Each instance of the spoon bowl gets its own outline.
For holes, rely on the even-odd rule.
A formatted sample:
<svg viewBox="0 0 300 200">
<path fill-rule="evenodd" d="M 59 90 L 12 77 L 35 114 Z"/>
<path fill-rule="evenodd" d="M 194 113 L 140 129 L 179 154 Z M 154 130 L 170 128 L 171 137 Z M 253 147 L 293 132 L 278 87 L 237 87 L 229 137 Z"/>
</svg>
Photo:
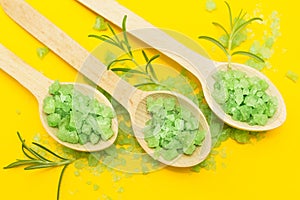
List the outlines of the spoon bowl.
<svg viewBox="0 0 300 200">
<path fill-rule="evenodd" d="M 254 125 L 250 125 L 245 122 L 242 122 L 233 120 L 231 116 L 225 113 L 220 105 L 214 99 L 211 95 L 213 90 L 215 81 L 212 75 L 218 71 L 224 71 L 228 70 L 228 63 L 215 62 L 216 68 L 206 79 L 206 87 L 203 87 L 203 91 L 207 102 L 210 107 L 218 117 L 224 121 L 225 123 L 229 124 L 233 127 L 244 130 L 259 131 L 265 131 L 273 129 L 278 127 L 283 124 L 286 118 L 286 109 L 284 101 L 280 93 L 276 87 L 266 76 L 259 72 L 255 69 L 245 65 L 236 63 L 232 63 L 231 68 L 233 70 L 237 70 L 245 73 L 249 77 L 253 77 L 255 76 L 261 79 L 266 81 L 270 87 L 266 91 L 267 94 L 276 97 L 278 101 L 278 107 L 276 112 L 272 118 L 269 118 L 267 124 L 263 126 Z"/>
<path fill-rule="evenodd" d="M 112 137 L 108 140 L 107 141 L 101 140 L 95 145 L 89 142 L 83 145 L 79 144 L 73 144 L 66 142 L 64 142 L 57 138 L 57 133 L 58 129 L 56 128 L 49 127 L 47 121 L 47 115 L 43 112 L 43 108 L 41 100 L 37 100 L 39 101 L 39 110 L 42 123 L 44 127 L 51 137 L 52 137 L 59 143 L 69 148 L 79 151 L 90 152 L 94 152 L 102 150 L 107 148 L 111 146 L 115 141 L 117 137 L 118 133 L 118 122 L 117 117 L 112 118 L 112 123 L 111 127 L 114 133 Z M 114 110 L 114 109 L 109 100 L 101 93 L 97 90 L 97 89 L 85 84 L 76 83 L 64 82 L 63 82 L 59 84 L 66 85 L 74 85 L 74 89 L 80 92 L 84 95 L 97 100 L 98 102 L 102 103 L 107 106 Z"/>
<path fill-rule="evenodd" d="M 206 58 L 185 46 L 161 30 L 151 24 L 128 9 L 119 4 L 118 2 L 110 0 L 76 0 L 85 6 L 108 20 L 117 26 L 121 28 L 124 15 L 127 15 L 127 25 L 126 23 L 127 30 L 131 35 L 139 39 L 154 48 L 163 53 L 170 58 L 175 61 L 188 70 L 201 82 L 206 101 L 213 112 L 222 120 L 229 125 L 236 128 L 251 131 L 267 131 L 278 127 L 283 124 L 286 119 L 286 107 L 283 99 L 280 93 L 276 87 L 267 77 L 257 70 L 245 65 L 233 63 L 233 68 L 244 72 L 250 76 L 256 76 L 266 81 L 269 85 L 267 92 L 269 95 L 274 96 L 278 99 L 278 107 L 277 111 L 273 117 L 269 119 L 267 124 L 263 126 L 253 126 L 246 123 L 236 121 L 224 112 L 218 103 L 213 99 L 212 95 L 214 81 L 211 75 L 218 69 L 224 70 L 227 64 L 225 63 L 216 62 Z M 187 41 L 192 41 L 192 40 L 186 37 Z"/>
<path fill-rule="evenodd" d="M 50 136 L 59 143 L 69 148 L 80 151 L 86 152 L 90 152 L 99 151 L 104 149 L 112 145 L 117 138 L 118 130 L 118 123 L 116 117 L 112 119 L 112 129 L 114 134 L 109 140 L 105 141 L 101 140 L 95 145 L 88 143 L 84 145 L 67 143 L 62 141 L 57 137 L 57 133 L 58 129 L 50 127 L 47 122 L 47 116 L 43 110 L 43 101 L 48 95 L 48 88 L 54 81 L 47 78 L 40 73 L 29 66 L 2 45 L 0 43 L 0 66 L 2 70 L 3 70 L 15 79 L 32 93 L 36 98 L 38 102 L 39 106 L 39 113 L 42 124 L 45 129 Z M 60 84 L 74 85 L 74 89 L 75 89 L 85 95 L 95 99 L 100 102 L 113 109 L 112 105 L 109 101 L 104 95 L 94 88 L 90 86 L 85 84 L 73 83 L 66 83 L 68 82 Z"/>
<path fill-rule="evenodd" d="M 210 129 L 205 119 L 205 116 L 200 112 L 198 107 L 192 102 L 187 100 L 185 96 L 178 94 L 166 91 L 162 91 L 161 93 L 153 92 L 148 92 L 141 96 L 141 100 L 133 113 L 130 113 L 134 123 L 132 125 L 137 140 L 144 150 L 151 156 L 164 164 L 172 166 L 181 167 L 193 166 L 199 163 L 199 159 L 200 161 L 204 160 L 210 151 L 211 147 L 211 138 L 209 133 Z M 147 143 L 144 138 L 143 129 L 146 123 L 151 117 L 149 114 L 144 112 L 147 108 L 146 107 L 146 98 L 151 97 L 155 99 L 162 97 L 169 98 L 171 97 L 176 98 L 176 104 L 187 109 L 196 117 L 199 122 L 201 127 L 206 131 L 206 136 L 201 146 L 196 148 L 195 152 L 190 156 L 183 154 L 179 155 L 178 157 L 171 161 L 166 160 L 162 157 L 155 156 L 155 149 L 149 148 Z"/>
<path fill-rule="evenodd" d="M 143 148 L 153 157 L 152 150 L 148 148 L 144 139 L 142 130 L 145 126 L 145 122 L 149 117 L 146 107 L 146 100 L 148 96 L 163 97 L 168 97 L 172 96 L 177 98 L 178 103 L 187 107 L 198 119 L 206 134 L 202 146 L 198 147 L 196 151 L 190 156 L 181 156 L 171 162 L 168 162 L 160 158 L 157 159 L 165 164 L 178 167 L 188 167 L 201 162 L 207 157 L 211 149 L 211 139 L 210 130 L 205 118 L 199 108 L 194 105 L 192 101 L 182 95 L 165 91 L 145 92 L 134 87 L 122 79 L 113 72 L 107 69 L 107 67 L 71 38 L 47 19 L 35 10 L 23 0 L 0 0 L 0 3 L 6 13 L 20 25 L 35 37 L 63 59 L 78 71 L 114 97 L 123 107 L 127 109 L 130 115 L 133 126 L 134 133 Z"/>
</svg>

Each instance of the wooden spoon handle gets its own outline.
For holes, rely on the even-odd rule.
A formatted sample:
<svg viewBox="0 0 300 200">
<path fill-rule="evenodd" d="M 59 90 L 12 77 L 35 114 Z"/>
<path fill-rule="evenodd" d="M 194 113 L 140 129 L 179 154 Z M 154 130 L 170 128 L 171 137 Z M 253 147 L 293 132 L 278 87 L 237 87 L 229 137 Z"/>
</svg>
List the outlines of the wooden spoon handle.
<svg viewBox="0 0 300 200">
<path fill-rule="evenodd" d="M 141 40 L 150 46 L 160 51 L 166 55 L 170 58 L 183 66 L 197 77 L 199 78 L 201 82 L 205 80 L 207 76 L 215 69 L 214 62 L 193 51 L 150 23 L 145 20 L 134 13 L 128 9 L 124 7 L 117 2 L 113 0 L 76 0 L 119 27 L 122 27 L 122 20 L 125 14 L 128 18 L 126 26 L 129 33 L 135 37 Z"/>
<path fill-rule="evenodd" d="M 24 62 L 14 54 L 1 44 L 0 45 L 0 68 L 15 79 L 22 85 L 30 91 L 37 99 L 40 102 L 44 99 L 48 92 L 48 87 L 51 85 L 52 81 L 44 76 L 42 74 L 31 67 Z"/>
<path fill-rule="evenodd" d="M 127 106 L 128 100 L 136 89 L 126 82 L 124 81 L 111 71 L 106 71 L 106 66 L 93 56 L 85 49 L 60 29 L 33 8 L 23 0 L 0 0 L 0 2 L 5 12 L 21 26 L 63 59 L 81 73 L 104 89 L 116 99 L 124 106 Z"/>
</svg>

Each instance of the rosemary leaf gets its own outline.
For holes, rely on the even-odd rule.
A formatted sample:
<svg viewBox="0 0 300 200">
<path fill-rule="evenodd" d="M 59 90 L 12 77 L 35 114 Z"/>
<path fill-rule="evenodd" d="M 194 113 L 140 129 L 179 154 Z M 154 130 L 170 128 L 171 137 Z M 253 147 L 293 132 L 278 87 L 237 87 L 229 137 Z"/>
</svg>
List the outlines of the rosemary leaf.
<svg viewBox="0 0 300 200">
<path fill-rule="evenodd" d="M 242 20 L 243 20 L 246 14 L 247 13 L 243 13 L 243 10 L 244 9 L 241 9 L 238 16 L 234 19 L 232 30 L 233 32 L 236 28 L 236 26 L 239 26 L 241 21 Z M 243 14 L 243 17 L 242 15 Z"/>
<path fill-rule="evenodd" d="M 40 160 L 42 160 L 47 162 L 51 161 L 49 160 L 38 153 L 34 150 L 30 148 L 28 148 L 27 145 L 25 149 L 27 150 L 33 155 Z"/>
<path fill-rule="evenodd" d="M 113 45 L 119 48 L 121 48 L 119 44 L 114 40 L 110 37 L 105 35 L 97 36 L 99 35 L 88 35 L 88 37 L 95 38 L 99 39 L 103 41 Z"/>
<path fill-rule="evenodd" d="M 113 68 L 111 69 L 112 71 L 121 72 L 132 73 L 137 74 L 148 75 L 146 73 L 141 71 L 128 68 Z"/>
<path fill-rule="evenodd" d="M 4 168 L 4 169 L 8 169 L 17 167 L 25 165 L 39 164 L 42 163 L 41 161 L 37 160 L 17 160 L 17 161 L 12 163 L 5 167 Z"/>
<path fill-rule="evenodd" d="M 220 24 L 216 22 L 213 22 L 212 24 L 222 29 L 225 33 L 228 38 L 229 36 L 229 34 L 228 31 L 224 28 L 225 27 Z"/>
<path fill-rule="evenodd" d="M 262 19 L 257 17 L 253 18 L 252 18 L 238 26 L 233 32 L 232 35 L 232 40 L 234 40 L 235 36 L 243 29 L 249 24 L 254 21 L 262 21 Z"/>
<path fill-rule="evenodd" d="M 227 56 L 230 56 L 226 49 L 223 45 L 224 44 L 222 44 L 217 40 L 211 37 L 207 36 L 200 36 L 197 38 L 202 39 L 204 39 L 209 41 L 213 43 L 219 47 Z"/>
<path fill-rule="evenodd" d="M 34 160 L 32 159 L 36 159 L 32 157 L 26 152 L 26 148 L 22 145 L 22 151 L 24 155 L 28 158 Z"/>
<path fill-rule="evenodd" d="M 229 6 L 228 2 L 225 1 L 225 3 L 228 9 L 229 14 L 229 18 L 231 30 L 233 28 L 233 24 L 232 13 L 230 5 Z"/>
<path fill-rule="evenodd" d="M 110 70 L 111 66 L 119 62 L 128 61 L 132 61 L 132 59 L 126 58 L 124 59 L 118 59 L 114 60 L 107 66 L 107 70 Z"/>
<path fill-rule="evenodd" d="M 242 51 L 238 51 L 234 52 L 231 54 L 232 56 L 237 55 L 242 55 L 250 57 L 255 59 L 259 61 L 264 63 L 265 61 L 260 57 L 250 52 Z"/>
<path fill-rule="evenodd" d="M 150 71 L 152 75 L 152 76 L 157 82 L 157 76 L 155 72 L 151 63 L 153 61 L 149 62 L 149 59 L 144 50 L 142 50 L 142 53 L 146 62 L 147 62 L 146 67 L 146 73 L 147 71 L 147 66 L 150 67 Z M 159 55 L 158 56 L 156 55 L 158 59 Z"/>
<path fill-rule="evenodd" d="M 122 22 L 122 28 L 124 39 L 127 44 L 129 44 L 126 32 L 127 32 L 126 27 L 126 25 L 127 15 L 125 15 Z"/>
<path fill-rule="evenodd" d="M 29 166 L 24 168 L 24 170 L 31 170 L 40 169 L 54 167 L 59 165 L 50 164 L 49 162 L 49 164 L 45 164 L 35 165 L 31 165 Z"/>
<path fill-rule="evenodd" d="M 142 53 L 146 62 L 150 61 L 149 60 L 149 59 L 144 50 L 142 50 Z"/>
<path fill-rule="evenodd" d="M 158 85 L 156 83 L 150 82 L 145 82 L 147 83 L 142 83 L 134 85 L 136 87 L 140 87 L 150 85 Z"/>
<path fill-rule="evenodd" d="M 22 144 L 22 151 L 25 152 L 25 153 L 27 156 L 28 157 L 32 159 L 32 157 L 27 154 L 26 154 L 27 153 L 23 150 L 25 149 L 32 154 L 32 155 L 41 160 L 48 161 L 49 161 L 49 160 L 45 158 L 32 149 L 28 147 L 25 143 L 25 139 L 24 141 L 19 133 L 18 131 L 17 133 L 18 137 Z"/>
<path fill-rule="evenodd" d="M 110 41 L 116 45 L 114 46 L 118 46 L 119 47 L 118 41 L 115 40 L 109 36 L 105 35 L 101 35 L 100 37 L 104 39 L 101 39 L 106 42 L 108 41 L 106 40 Z"/>
<path fill-rule="evenodd" d="M 148 73 L 148 69 L 149 69 L 151 74 L 153 78 L 157 81 L 157 77 L 153 68 L 152 63 L 153 61 L 159 57 L 161 56 L 158 54 L 156 55 L 155 55 L 147 61 L 146 68 L 145 66 L 146 73 Z"/>
<path fill-rule="evenodd" d="M 131 52 L 131 47 L 128 40 L 126 26 L 127 15 L 125 15 L 122 22 L 122 28 L 124 40 L 124 44 L 125 44 L 127 48 L 127 52 L 129 53 L 131 57 L 133 57 L 132 50 Z"/>
<path fill-rule="evenodd" d="M 32 143 L 32 144 L 46 151 L 56 157 L 63 160 L 67 160 L 67 159 L 60 156 L 55 153 L 44 146 L 41 145 L 35 142 Z"/>
<path fill-rule="evenodd" d="M 110 30 L 114 36 L 116 40 L 119 44 L 121 43 L 120 40 L 114 30 L 108 22 L 108 26 Z"/>
</svg>

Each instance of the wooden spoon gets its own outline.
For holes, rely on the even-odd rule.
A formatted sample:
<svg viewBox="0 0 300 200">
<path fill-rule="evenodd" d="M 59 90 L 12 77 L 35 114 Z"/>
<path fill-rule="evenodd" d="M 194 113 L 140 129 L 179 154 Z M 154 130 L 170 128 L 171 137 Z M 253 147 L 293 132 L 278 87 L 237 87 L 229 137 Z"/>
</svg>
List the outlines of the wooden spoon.
<svg viewBox="0 0 300 200">
<path fill-rule="evenodd" d="M 118 124 L 116 116 L 112 121 L 112 128 L 114 135 L 107 141 L 100 140 L 98 144 L 94 145 L 90 143 L 84 145 L 67 143 L 62 141 L 57 138 L 56 134 L 58 130 L 57 128 L 53 128 L 48 126 L 47 119 L 47 115 L 43 111 L 43 101 L 45 97 L 49 96 L 48 91 L 49 86 L 53 83 L 53 81 L 44 76 L 39 72 L 34 69 L 25 63 L 19 58 L 2 45 L 0 43 L 0 68 L 8 74 L 14 78 L 22 85 L 30 91 L 36 98 L 38 102 L 39 106 L 39 111 L 41 120 L 44 127 L 50 136 L 56 140 L 59 143 L 69 148 L 80 151 L 90 152 L 102 150 L 108 147 L 113 144 L 117 137 L 118 131 Z M 96 99 L 100 102 L 105 104 L 113 109 L 113 108 L 109 100 L 101 93 L 96 89 L 90 86 L 85 84 L 73 83 L 61 83 L 64 84 L 73 84 L 75 89 L 86 95 L 88 95 Z"/>
<path fill-rule="evenodd" d="M 286 119 L 286 107 L 283 99 L 280 93 L 274 84 L 264 75 L 258 71 L 248 66 L 241 64 L 233 63 L 233 68 L 244 72 L 249 76 L 256 76 L 266 81 L 269 85 L 267 92 L 269 95 L 274 96 L 278 99 L 278 107 L 277 111 L 273 117 L 269 119 L 267 124 L 263 126 L 252 126 L 246 123 L 233 120 L 232 117 L 226 114 L 218 103 L 217 104 L 211 94 L 215 80 L 211 76 L 218 70 L 226 70 L 227 63 L 217 62 L 206 58 L 183 45 L 164 32 L 160 30 L 134 13 L 113 0 L 76 0 L 121 28 L 124 15 L 127 15 L 127 30 L 132 35 L 141 40 L 150 46 L 160 51 L 184 67 L 192 73 L 198 78 L 202 85 L 206 101 L 214 113 L 222 120 L 230 126 L 240 129 L 252 131 L 264 131 L 276 128 L 283 124 Z"/>
<path fill-rule="evenodd" d="M 115 73 L 106 70 L 106 66 L 97 59 L 52 23 L 22 0 L 0 0 L 1 4 L 7 14 L 26 30 L 56 53 L 73 67 L 92 81 L 100 86 L 110 94 L 127 109 L 130 115 L 135 136 L 142 147 L 148 154 L 154 157 L 154 150 L 148 147 L 148 146 L 144 139 L 142 131 L 150 117 L 146 109 L 146 99 L 151 96 L 155 98 L 162 97 L 175 97 L 180 105 L 189 109 L 198 120 L 202 128 L 207 132 L 204 140 L 202 146 L 197 148 L 191 156 L 182 155 L 172 161 L 165 160 L 161 157 L 158 158 L 159 161 L 165 164 L 178 167 L 187 167 L 195 165 L 205 159 L 211 150 L 211 140 L 210 129 L 204 116 L 197 106 L 187 98 L 182 95 L 166 91 L 145 92 L 135 88 L 120 78 Z"/>
</svg>

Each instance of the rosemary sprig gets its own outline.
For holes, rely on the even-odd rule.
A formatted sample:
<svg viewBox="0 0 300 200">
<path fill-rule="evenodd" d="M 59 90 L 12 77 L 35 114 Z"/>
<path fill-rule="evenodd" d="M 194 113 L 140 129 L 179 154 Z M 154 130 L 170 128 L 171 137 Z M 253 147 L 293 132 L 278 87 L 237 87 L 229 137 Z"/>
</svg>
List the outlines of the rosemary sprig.
<svg viewBox="0 0 300 200">
<path fill-rule="evenodd" d="M 136 84 L 135 87 L 141 87 L 147 85 L 163 85 L 158 81 L 156 73 L 152 64 L 154 60 L 155 60 L 161 56 L 158 54 L 153 56 L 149 58 L 144 50 L 142 50 L 142 54 L 146 64 L 144 65 L 137 63 L 134 53 L 132 52 L 132 48 L 129 41 L 127 33 L 126 24 L 127 16 L 125 15 L 122 22 L 122 34 L 123 38 L 120 38 L 116 33 L 112 27 L 108 24 L 109 29 L 113 36 L 103 35 L 89 35 L 88 37 L 99 39 L 112 45 L 117 47 L 123 51 L 126 55 L 128 57 L 120 59 L 116 59 L 110 62 L 107 67 L 108 70 L 119 72 L 129 73 L 141 76 L 145 77 L 144 78 L 145 82 Z M 132 69 L 124 67 L 120 68 L 112 68 L 116 63 L 123 62 L 127 62 L 127 61 L 132 63 L 138 68 L 136 69 Z"/>
<path fill-rule="evenodd" d="M 40 144 L 33 142 L 32 144 L 38 148 L 38 149 L 43 151 L 47 153 L 49 156 L 53 156 L 58 160 L 51 160 L 47 158 L 46 158 L 39 153 L 33 149 L 27 146 L 24 139 L 23 140 L 19 132 L 17 132 L 18 137 L 21 142 L 22 146 L 22 151 L 26 158 L 28 159 L 18 159 L 14 162 L 3 168 L 5 169 L 9 169 L 18 167 L 23 166 L 27 166 L 23 169 L 26 170 L 31 170 L 47 168 L 51 168 L 55 167 L 64 166 L 60 174 L 59 179 L 57 191 L 57 200 L 59 200 L 60 194 L 60 189 L 63 176 L 64 173 L 68 165 L 72 163 L 74 161 L 60 156 L 55 153 L 44 146 Z"/>
<path fill-rule="evenodd" d="M 257 17 L 252 18 L 245 21 L 245 17 L 247 13 L 242 10 L 239 12 L 238 16 L 234 19 L 233 19 L 230 5 L 225 1 L 225 3 L 227 7 L 229 15 L 229 22 L 230 28 L 228 31 L 224 26 L 217 22 L 215 22 L 211 23 L 217 27 L 218 27 L 224 31 L 224 33 L 225 41 L 221 41 L 211 37 L 207 36 L 200 36 L 197 38 L 202 39 L 209 41 L 213 43 L 221 49 L 225 54 L 228 60 L 228 67 L 231 68 L 232 57 L 236 55 L 242 55 L 250 57 L 262 62 L 264 62 L 264 60 L 260 57 L 250 52 L 246 51 L 233 51 L 234 48 L 238 46 L 238 44 L 235 44 L 238 39 L 239 35 L 251 22 L 256 21 L 262 21 L 262 19 Z"/>
</svg>

